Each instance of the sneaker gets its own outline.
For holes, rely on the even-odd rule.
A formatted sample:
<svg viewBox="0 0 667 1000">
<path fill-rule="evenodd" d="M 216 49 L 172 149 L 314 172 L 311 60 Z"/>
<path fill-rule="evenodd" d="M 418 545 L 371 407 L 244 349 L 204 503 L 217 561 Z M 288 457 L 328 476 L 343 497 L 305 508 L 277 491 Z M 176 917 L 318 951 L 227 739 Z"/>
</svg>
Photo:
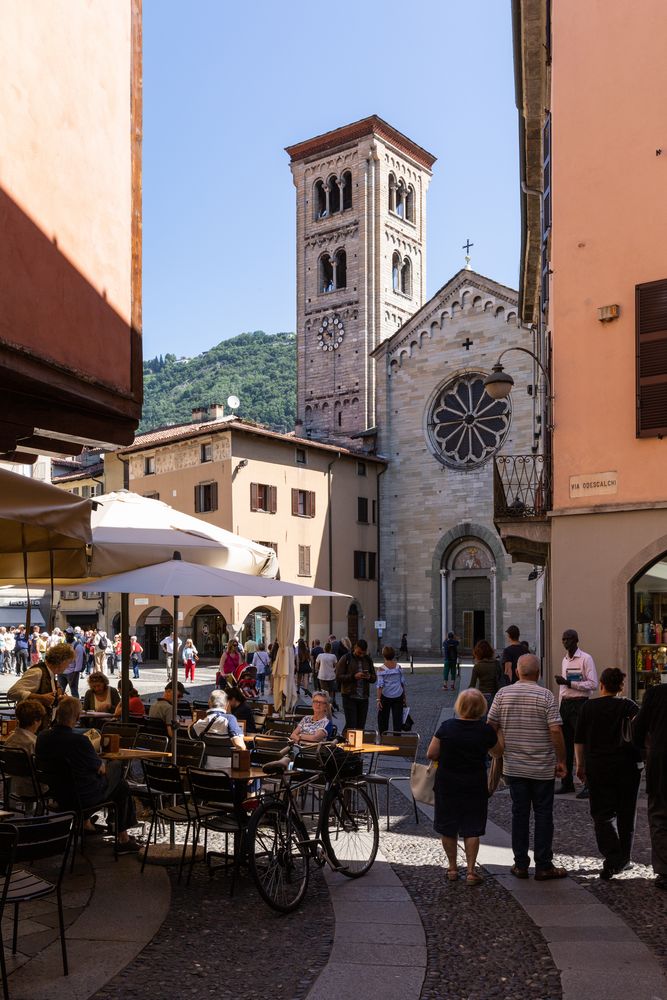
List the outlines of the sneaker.
<svg viewBox="0 0 667 1000">
<path fill-rule="evenodd" d="M 133 854 L 140 853 L 141 847 L 137 841 L 132 838 L 125 843 L 119 843 L 116 852 L 118 855 Z"/>
<path fill-rule="evenodd" d="M 575 798 L 581 800 L 588 800 L 590 796 L 589 795 L 589 791 L 587 787 L 584 787 L 576 794 Z"/>
<path fill-rule="evenodd" d="M 529 874 L 528 869 L 522 868 L 515 864 L 510 868 L 510 873 L 517 878 L 522 879 L 529 879 Z"/>
<path fill-rule="evenodd" d="M 534 878 L 538 881 L 559 879 L 566 878 L 568 874 L 566 869 L 553 866 L 551 868 L 544 870 L 536 871 Z"/>
<path fill-rule="evenodd" d="M 617 869 L 616 869 L 605 861 L 604 861 L 601 869 L 599 873 L 600 879 L 606 880 L 610 880 L 617 873 Z"/>
</svg>

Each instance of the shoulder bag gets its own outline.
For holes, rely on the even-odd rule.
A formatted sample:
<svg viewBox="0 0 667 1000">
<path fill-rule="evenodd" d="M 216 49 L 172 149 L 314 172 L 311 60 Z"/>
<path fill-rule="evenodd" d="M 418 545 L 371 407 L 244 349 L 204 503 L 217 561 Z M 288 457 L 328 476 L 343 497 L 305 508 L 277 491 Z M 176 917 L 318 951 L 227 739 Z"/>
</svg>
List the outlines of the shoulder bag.
<svg viewBox="0 0 667 1000">
<path fill-rule="evenodd" d="M 435 801 L 434 789 L 434 785 L 436 773 L 436 763 L 432 761 L 427 765 L 416 763 L 411 764 L 410 784 L 412 795 L 415 800 L 424 804 L 433 805 Z"/>
</svg>

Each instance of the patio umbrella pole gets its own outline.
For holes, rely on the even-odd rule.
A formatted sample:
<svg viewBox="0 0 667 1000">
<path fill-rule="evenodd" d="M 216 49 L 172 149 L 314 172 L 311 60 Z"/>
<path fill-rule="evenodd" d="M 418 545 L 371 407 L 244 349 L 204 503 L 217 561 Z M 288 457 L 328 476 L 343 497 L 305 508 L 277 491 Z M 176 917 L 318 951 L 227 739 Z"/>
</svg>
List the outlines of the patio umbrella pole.
<svg viewBox="0 0 667 1000">
<path fill-rule="evenodd" d="M 177 764 L 177 728 L 178 724 L 177 719 L 178 695 L 178 664 L 179 660 L 178 651 L 178 614 L 179 596 L 174 594 L 173 601 L 173 644 L 172 669 L 172 763 Z"/>
<path fill-rule="evenodd" d="M 130 686 L 129 672 L 130 656 L 129 609 L 129 594 L 122 592 L 120 610 L 121 620 L 120 624 L 121 640 L 121 719 L 124 724 L 129 723 L 129 708 Z"/>
</svg>

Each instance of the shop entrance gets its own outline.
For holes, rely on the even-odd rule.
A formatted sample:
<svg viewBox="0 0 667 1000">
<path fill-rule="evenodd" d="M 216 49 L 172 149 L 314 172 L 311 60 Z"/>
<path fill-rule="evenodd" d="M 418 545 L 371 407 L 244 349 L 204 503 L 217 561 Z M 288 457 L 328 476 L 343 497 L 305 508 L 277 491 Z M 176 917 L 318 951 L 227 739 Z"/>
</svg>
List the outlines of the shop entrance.
<svg viewBox="0 0 667 1000">
<path fill-rule="evenodd" d="M 632 626 L 631 644 L 632 648 L 632 690 L 627 693 L 640 702 L 648 688 L 654 685 L 667 682 L 667 553 L 642 573 L 633 583 L 631 590 Z"/>
<path fill-rule="evenodd" d="M 147 613 L 141 626 L 137 623 L 137 637 L 144 650 L 143 659 L 149 661 L 158 661 L 160 657 L 160 642 L 163 638 L 171 633 L 173 619 L 171 614 L 162 608 L 151 608 Z"/>
<path fill-rule="evenodd" d="M 211 606 L 205 606 L 197 610 L 192 619 L 192 636 L 194 644 L 201 658 L 219 659 L 222 654 L 226 642 L 227 628 L 225 619 L 218 610 Z"/>
</svg>

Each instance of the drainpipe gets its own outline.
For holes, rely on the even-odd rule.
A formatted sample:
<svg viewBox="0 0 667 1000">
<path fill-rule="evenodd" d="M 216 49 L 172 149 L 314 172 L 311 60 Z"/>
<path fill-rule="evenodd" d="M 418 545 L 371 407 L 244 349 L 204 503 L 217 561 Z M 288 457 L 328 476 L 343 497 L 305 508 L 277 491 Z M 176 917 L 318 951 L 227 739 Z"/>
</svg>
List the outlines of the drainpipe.
<svg viewBox="0 0 667 1000">
<path fill-rule="evenodd" d="M 328 464 L 327 469 L 328 509 L 327 513 L 328 519 L 328 590 L 333 591 L 333 536 L 332 513 L 332 469 L 334 465 L 341 457 L 341 453 L 339 451 L 333 460 Z M 330 595 L 329 600 L 329 635 L 333 634 L 333 599 Z"/>
<path fill-rule="evenodd" d="M 381 532 L 380 534 L 381 520 L 380 491 L 380 478 L 387 470 L 387 466 L 384 466 L 379 473 L 376 474 L 376 520 L 377 542 L 377 559 L 376 557 L 377 566 L 376 570 L 377 574 L 377 616 L 378 620 L 382 620 L 381 596 Z"/>
</svg>

